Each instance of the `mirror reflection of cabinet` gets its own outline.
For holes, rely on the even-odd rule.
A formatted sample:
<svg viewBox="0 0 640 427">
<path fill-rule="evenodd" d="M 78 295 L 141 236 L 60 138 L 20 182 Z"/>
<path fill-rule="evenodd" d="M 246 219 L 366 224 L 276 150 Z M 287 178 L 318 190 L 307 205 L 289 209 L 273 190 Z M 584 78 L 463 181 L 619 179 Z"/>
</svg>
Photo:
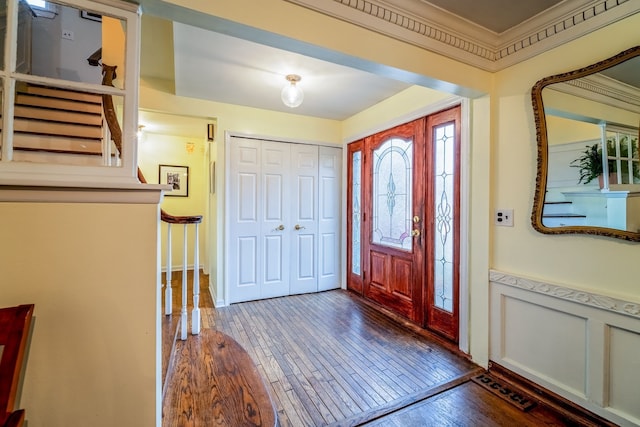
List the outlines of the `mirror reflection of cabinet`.
<svg viewBox="0 0 640 427">
<path fill-rule="evenodd" d="M 538 138 L 538 161 L 537 182 L 532 217 L 534 229 L 547 234 L 579 233 L 610 236 L 640 242 L 640 158 L 639 154 L 640 96 L 640 47 L 635 47 L 613 57 L 582 69 L 542 79 L 532 88 L 532 98 Z"/>
</svg>

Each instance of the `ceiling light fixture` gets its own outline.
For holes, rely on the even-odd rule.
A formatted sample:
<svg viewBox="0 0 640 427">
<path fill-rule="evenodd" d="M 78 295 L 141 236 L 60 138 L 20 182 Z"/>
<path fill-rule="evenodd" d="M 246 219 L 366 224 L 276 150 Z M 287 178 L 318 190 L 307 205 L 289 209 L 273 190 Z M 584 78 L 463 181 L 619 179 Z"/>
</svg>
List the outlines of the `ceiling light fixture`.
<svg viewBox="0 0 640 427">
<path fill-rule="evenodd" d="M 295 108 L 301 105 L 304 98 L 304 94 L 301 88 L 296 85 L 302 78 L 298 75 L 294 74 L 290 74 L 285 77 L 289 83 L 282 89 L 281 96 L 283 103 L 287 106 L 291 108 Z"/>
</svg>

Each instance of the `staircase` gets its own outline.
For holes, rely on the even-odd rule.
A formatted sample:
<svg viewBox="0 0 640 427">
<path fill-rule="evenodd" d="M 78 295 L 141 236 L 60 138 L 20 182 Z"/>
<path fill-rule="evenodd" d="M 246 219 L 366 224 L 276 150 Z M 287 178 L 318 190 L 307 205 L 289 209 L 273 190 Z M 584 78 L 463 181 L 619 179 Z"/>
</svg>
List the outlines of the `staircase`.
<svg viewBox="0 0 640 427">
<path fill-rule="evenodd" d="M 84 165 L 105 165 L 103 155 L 107 139 L 106 128 L 103 129 L 102 95 L 31 84 L 21 83 L 16 86 L 16 94 L 14 114 L 14 160 L 22 161 Z"/>
<path fill-rule="evenodd" d="M 573 203 L 569 201 L 560 201 L 556 202 L 544 202 L 542 221 L 545 227 L 558 227 L 571 226 L 586 225 L 586 215 L 573 212 Z"/>
<path fill-rule="evenodd" d="M 18 82 L 16 86 L 14 110 L 13 157 L 14 161 L 94 166 L 116 164 L 122 148 L 122 132 L 117 119 L 116 109 L 111 96 L 23 82 Z M 167 270 L 164 288 L 163 343 L 163 383 L 170 368 L 175 339 L 186 340 L 190 323 L 191 334 L 200 334 L 200 274 L 187 276 L 187 227 L 195 227 L 195 240 L 193 244 L 194 262 L 193 271 L 200 272 L 198 228 L 202 220 L 202 215 L 184 216 L 173 216 L 161 209 L 160 219 L 167 227 Z M 183 227 L 183 267 L 181 280 L 172 280 L 172 262 L 171 249 L 172 227 Z M 103 85 L 111 86 L 115 73 L 115 67 L 103 65 Z M 144 176 L 138 168 L 138 178 L 141 183 L 147 183 Z M 188 308 L 192 314 L 189 322 Z M 173 286 L 176 290 L 174 298 Z M 0 117 L 0 132 L 2 123 Z"/>
</svg>

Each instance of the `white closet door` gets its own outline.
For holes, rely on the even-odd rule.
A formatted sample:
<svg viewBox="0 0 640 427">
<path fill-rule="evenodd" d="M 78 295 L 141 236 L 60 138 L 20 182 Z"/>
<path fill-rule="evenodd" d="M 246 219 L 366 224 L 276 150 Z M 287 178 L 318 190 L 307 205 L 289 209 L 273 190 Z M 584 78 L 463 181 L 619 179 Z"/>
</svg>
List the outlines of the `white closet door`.
<svg viewBox="0 0 640 427">
<path fill-rule="evenodd" d="M 238 138 L 231 145 L 230 189 L 233 194 L 230 198 L 230 230 L 229 259 L 230 303 L 287 295 L 289 294 L 289 250 L 290 246 L 289 205 L 286 200 L 290 192 L 290 144 Z"/>
<path fill-rule="evenodd" d="M 247 139 L 236 139 L 231 145 L 230 155 L 229 190 L 234 195 L 230 198 L 229 217 L 230 224 L 228 264 L 229 272 L 229 299 L 231 303 L 256 299 L 260 298 L 261 290 L 260 278 L 262 274 L 260 259 L 261 254 L 260 245 L 260 212 L 259 214 L 261 161 L 260 145 L 258 141 Z"/>
<path fill-rule="evenodd" d="M 341 244 L 340 233 L 341 177 L 342 148 L 319 146 L 319 197 L 318 201 L 319 207 L 318 213 L 319 217 L 318 238 L 318 291 L 340 288 L 340 248 Z"/>
<path fill-rule="evenodd" d="M 262 252 L 262 281 L 261 298 L 266 298 L 289 295 L 289 269 L 291 226 L 291 217 L 289 205 L 287 200 L 291 192 L 290 163 L 290 144 L 264 141 L 262 145 L 262 196 L 261 201 L 262 213 L 261 232 Z"/>
<path fill-rule="evenodd" d="M 291 259 L 290 294 L 296 294 L 314 292 L 318 290 L 317 266 L 318 256 L 317 251 L 318 243 L 318 147 L 310 145 L 291 144 L 291 168 L 293 188 L 291 193 L 292 233 Z"/>
</svg>

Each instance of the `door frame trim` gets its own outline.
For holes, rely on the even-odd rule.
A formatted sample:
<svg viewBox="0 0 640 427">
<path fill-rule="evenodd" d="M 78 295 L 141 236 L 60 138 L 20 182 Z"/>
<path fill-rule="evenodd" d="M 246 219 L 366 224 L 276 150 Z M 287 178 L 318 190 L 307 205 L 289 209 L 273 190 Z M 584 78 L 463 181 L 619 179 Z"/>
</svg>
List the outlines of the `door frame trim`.
<svg viewBox="0 0 640 427">
<path fill-rule="evenodd" d="M 471 104 L 471 99 L 458 96 L 452 96 L 436 102 L 360 132 L 343 139 L 343 182 L 347 182 L 347 145 L 358 140 L 390 128 L 460 105 L 461 109 L 460 174 L 460 242 L 468 242 L 471 236 L 470 230 L 471 176 L 470 170 L 471 164 L 471 129 L 472 125 Z M 458 347 L 462 352 L 469 354 L 470 344 L 469 335 L 470 273 L 470 244 L 463 244 L 460 249 L 459 317 L 459 334 Z M 347 268 L 346 255 L 346 226 L 347 214 L 346 210 L 347 186 L 343 184 L 343 210 L 342 214 L 344 231 L 342 258 L 343 272 L 343 289 L 346 289 Z"/>
</svg>

